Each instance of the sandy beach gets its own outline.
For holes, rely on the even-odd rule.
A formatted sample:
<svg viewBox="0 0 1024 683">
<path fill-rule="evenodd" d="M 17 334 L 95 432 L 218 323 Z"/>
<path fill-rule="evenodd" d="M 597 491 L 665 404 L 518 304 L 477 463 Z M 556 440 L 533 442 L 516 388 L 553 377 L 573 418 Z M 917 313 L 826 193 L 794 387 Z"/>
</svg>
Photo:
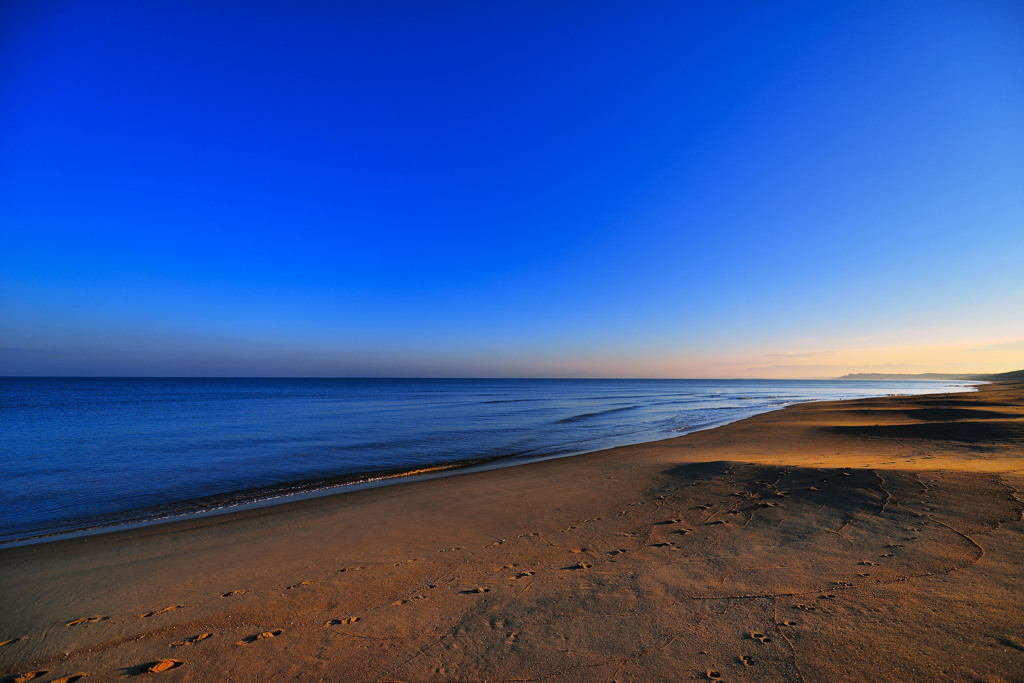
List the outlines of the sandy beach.
<svg viewBox="0 0 1024 683">
<path fill-rule="evenodd" d="M 716 680 L 731 681 L 1024 681 L 1024 383 L 996 383 L 970 393 L 803 404 L 679 438 L 510 468 L 447 477 L 108 534 L 0 550 L 0 678 L 5 681 L 106 681 L 141 675 L 155 680 L 538 681 Z"/>
</svg>

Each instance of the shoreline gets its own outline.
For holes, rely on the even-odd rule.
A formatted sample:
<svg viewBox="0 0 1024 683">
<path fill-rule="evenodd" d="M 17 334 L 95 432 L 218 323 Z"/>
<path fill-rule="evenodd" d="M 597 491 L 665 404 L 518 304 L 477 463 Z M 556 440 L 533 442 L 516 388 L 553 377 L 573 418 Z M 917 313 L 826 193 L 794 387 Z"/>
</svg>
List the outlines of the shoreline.
<svg viewBox="0 0 1024 683">
<path fill-rule="evenodd" d="M 182 512 L 156 512 L 123 521 L 117 521 L 0 542 L 0 550 L 124 531 L 269 507 L 317 498 L 435 479 L 528 465 L 555 459 L 569 458 L 603 452 L 611 448 L 601 448 L 594 450 L 574 451 L 522 458 L 515 456 L 502 456 L 444 463 L 410 470 L 395 470 L 352 475 L 353 479 L 349 480 L 346 475 L 328 479 L 284 483 L 277 487 L 254 489 L 252 495 L 247 495 L 250 491 L 232 492 L 206 498 L 191 506 L 192 501 L 184 501 Z M 715 429 L 765 413 L 783 410 L 793 403 L 765 409 L 747 416 L 717 421 L 659 439 L 629 443 L 615 448 L 659 443 L 702 431 Z"/>
<path fill-rule="evenodd" d="M 533 463 L 302 500 L 228 514 L 0 550 L 0 679 L 45 670 L 47 679 L 84 674 L 99 682 L 156 670 L 166 680 L 318 678 L 360 680 L 680 680 L 875 680 L 882 675 L 907 680 L 1012 680 L 1024 666 L 1024 613 L 1020 588 L 1024 558 L 1024 384 L 994 383 L 969 392 L 802 403 L 684 436 Z"/>
<path fill-rule="evenodd" d="M 442 477 L 455 476 L 489 470 L 520 466 L 548 460 L 586 455 L 611 449 L 605 447 L 594 450 L 569 451 L 529 457 L 503 456 L 444 462 L 410 469 L 397 469 L 351 473 L 331 477 L 283 482 L 274 486 L 225 492 L 121 514 L 114 513 L 93 519 L 85 518 L 70 528 L 35 532 L 7 540 L 0 540 L 0 550 L 111 533 L 274 506 L 307 499 L 336 495 Z M 790 402 L 768 406 L 741 417 L 718 420 L 656 439 L 626 443 L 611 448 L 659 443 L 702 431 L 714 429 L 767 413 L 786 409 L 794 405 L 829 402 L 829 399 Z M 957 391 L 946 391 L 936 395 L 976 392 L 986 382 L 974 382 Z M 886 394 L 877 398 L 900 395 Z"/>
</svg>

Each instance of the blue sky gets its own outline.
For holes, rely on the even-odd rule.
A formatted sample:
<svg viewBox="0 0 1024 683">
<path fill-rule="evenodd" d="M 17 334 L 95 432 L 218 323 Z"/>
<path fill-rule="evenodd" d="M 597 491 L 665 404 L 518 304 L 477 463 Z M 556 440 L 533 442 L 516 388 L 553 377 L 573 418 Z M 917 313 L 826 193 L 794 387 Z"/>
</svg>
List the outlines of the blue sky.
<svg viewBox="0 0 1024 683">
<path fill-rule="evenodd" d="M 169 375 L 629 376 L 829 376 L 849 371 L 1009 370 L 1024 366 L 1024 5 L 1015 2 L 709 3 L 540 3 L 40 2 L 4 4 L 0 26 L 0 374 Z"/>
</svg>

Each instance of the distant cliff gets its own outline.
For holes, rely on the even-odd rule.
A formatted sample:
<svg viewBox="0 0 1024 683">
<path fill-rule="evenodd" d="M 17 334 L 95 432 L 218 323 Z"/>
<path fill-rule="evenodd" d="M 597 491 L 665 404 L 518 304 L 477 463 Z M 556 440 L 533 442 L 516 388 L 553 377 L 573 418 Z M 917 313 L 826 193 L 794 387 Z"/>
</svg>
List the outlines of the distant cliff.
<svg viewBox="0 0 1024 683">
<path fill-rule="evenodd" d="M 1010 372 L 991 374 L 932 373 L 907 374 L 895 373 L 850 373 L 837 379 L 843 380 L 963 380 L 986 381 L 1009 381 L 1024 380 L 1024 369 Z"/>
</svg>

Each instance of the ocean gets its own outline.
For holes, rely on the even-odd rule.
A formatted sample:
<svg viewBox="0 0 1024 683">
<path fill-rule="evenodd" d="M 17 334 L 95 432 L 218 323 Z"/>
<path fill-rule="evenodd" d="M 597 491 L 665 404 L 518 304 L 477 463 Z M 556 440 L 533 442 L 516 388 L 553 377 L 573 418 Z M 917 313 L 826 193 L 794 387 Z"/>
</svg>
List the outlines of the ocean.
<svg viewBox="0 0 1024 683">
<path fill-rule="evenodd" d="M 0 543 L 9 543 L 281 500 L 298 493 L 397 481 L 406 473 L 488 463 L 516 463 L 674 437 L 799 402 L 971 390 L 970 382 L 765 380 L 430 379 L 242 379 L 0 378 Z"/>
</svg>

